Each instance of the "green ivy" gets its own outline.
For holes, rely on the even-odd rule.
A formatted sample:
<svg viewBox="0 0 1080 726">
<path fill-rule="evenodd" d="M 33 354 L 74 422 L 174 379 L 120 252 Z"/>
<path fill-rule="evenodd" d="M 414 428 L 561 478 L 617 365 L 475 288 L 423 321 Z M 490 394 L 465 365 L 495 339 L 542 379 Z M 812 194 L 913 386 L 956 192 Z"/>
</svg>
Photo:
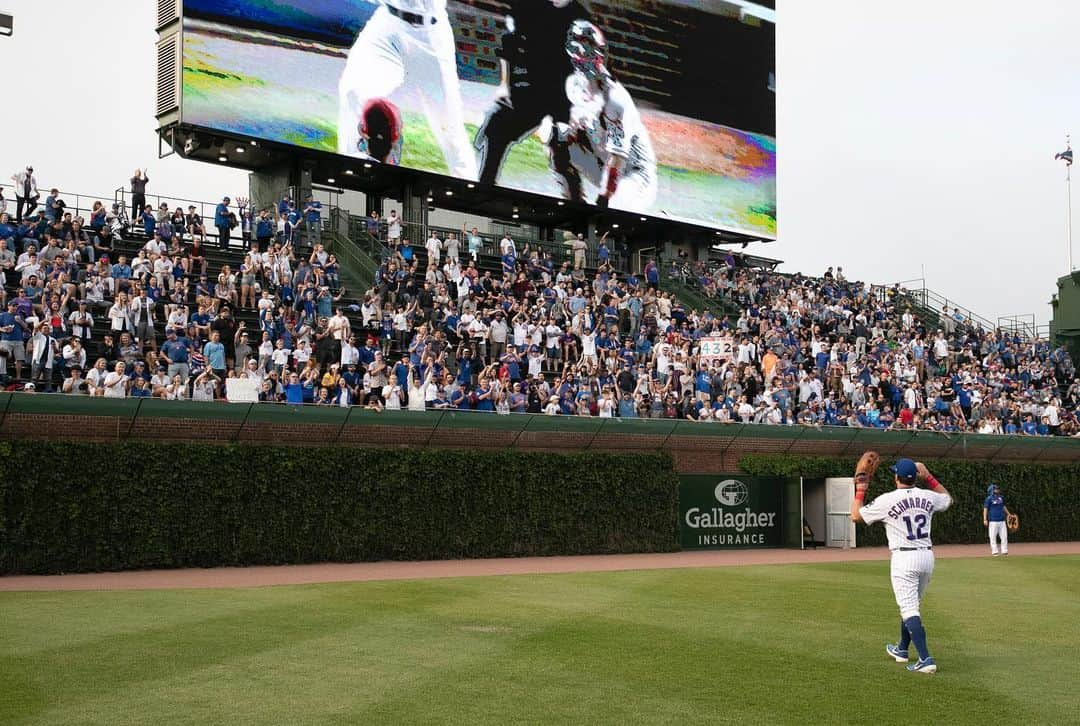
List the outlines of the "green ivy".
<svg viewBox="0 0 1080 726">
<path fill-rule="evenodd" d="M 677 548 L 677 477 L 667 454 L 562 454 L 411 449 L 321 448 L 139 443 L 96 444 L 34 441 L 0 444 L 0 573 L 52 573 L 154 568 L 234 566 L 334 561 L 415 560 L 672 551 Z"/>
<path fill-rule="evenodd" d="M 982 524 L 982 510 L 988 484 L 992 482 L 1000 485 L 1009 510 L 1020 515 L 1021 531 L 1013 537 L 1020 541 L 1074 541 L 1080 539 L 1080 508 L 1077 501 L 1080 465 L 1011 464 L 968 461 L 942 461 L 926 460 L 926 465 L 949 491 L 955 501 L 949 510 L 935 515 L 932 534 L 935 544 L 969 544 L 987 542 L 987 533 Z M 800 476 L 810 479 L 852 476 L 857 460 L 770 454 L 751 454 L 740 458 L 740 467 L 749 474 L 764 476 Z M 893 476 L 889 469 L 893 461 L 885 460 L 872 481 L 868 496 L 870 500 L 894 487 Z M 856 541 L 870 545 L 884 545 L 886 540 L 884 528 L 859 524 Z"/>
</svg>

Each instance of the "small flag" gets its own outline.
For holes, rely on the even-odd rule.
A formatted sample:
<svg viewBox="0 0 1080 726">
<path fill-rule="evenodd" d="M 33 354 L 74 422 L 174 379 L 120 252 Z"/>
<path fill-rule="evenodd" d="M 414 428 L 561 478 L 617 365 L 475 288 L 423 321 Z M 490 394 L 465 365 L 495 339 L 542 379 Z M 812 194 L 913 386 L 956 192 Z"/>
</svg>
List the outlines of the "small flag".
<svg viewBox="0 0 1080 726">
<path fill-rule="evenodd" d="M 1065 161 L 1066 165 L 1072 166 L 1073 160 L 1073 152 L 1070 146 L 1065 151 L 1055 154 L 1055 160 L 1061 159 Z"/>
</svg>

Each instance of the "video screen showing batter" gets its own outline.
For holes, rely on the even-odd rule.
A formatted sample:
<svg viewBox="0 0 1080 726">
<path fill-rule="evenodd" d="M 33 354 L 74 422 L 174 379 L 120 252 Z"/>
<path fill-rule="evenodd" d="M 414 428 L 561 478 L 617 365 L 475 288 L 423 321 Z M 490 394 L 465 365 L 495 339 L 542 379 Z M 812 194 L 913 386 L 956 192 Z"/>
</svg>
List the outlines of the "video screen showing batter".
<svg viewBox="0 0 1080 726">
<path fill-rule="evenodd" d="M 183 119 L 186 123 L 518 190 L 772 238 L 776 236 L 775 59 L 775 13 L 771 5 L 735 0 L 340 0 L 187 0 L 184 4 Z"/>
</svg>

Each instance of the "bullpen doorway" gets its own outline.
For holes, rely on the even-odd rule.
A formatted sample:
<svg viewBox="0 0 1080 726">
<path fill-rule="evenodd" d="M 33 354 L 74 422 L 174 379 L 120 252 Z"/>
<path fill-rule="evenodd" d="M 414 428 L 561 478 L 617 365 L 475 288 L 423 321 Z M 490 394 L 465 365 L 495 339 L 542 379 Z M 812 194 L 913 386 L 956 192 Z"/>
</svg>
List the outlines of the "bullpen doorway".
<svg viewBox="0 0 1080 726">
<path fill-rule="evenodd" d="M 808 546 L 822 546 L 838 548 L 854 548 L 856 544 L 855 524 L 850 520 L 850 508 L 854 479 L 848 478 L 802 478 L 803 519 L 805 528 L 813 535 L 804 534 L 804 548 Z"/>
</svg>

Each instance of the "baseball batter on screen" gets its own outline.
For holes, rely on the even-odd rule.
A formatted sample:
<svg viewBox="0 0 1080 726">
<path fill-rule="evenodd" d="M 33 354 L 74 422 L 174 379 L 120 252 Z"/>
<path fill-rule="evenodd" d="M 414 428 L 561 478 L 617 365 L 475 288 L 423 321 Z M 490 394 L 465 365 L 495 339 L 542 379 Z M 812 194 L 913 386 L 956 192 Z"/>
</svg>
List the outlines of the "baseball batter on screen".
<svg viewBox="0 0 1080 726">
<path fill-rule="evenodd" d="M 375 158 L 369 151 L 364 116 L 370 109 L 370 102 L 385 99 L 401 88 L 418 99 L 445 158 L 450 174 L 461 179 L 476 180 L 477 174 L 476 159 L 466 132 L 456 61 L 455 41 L 446 8 L 446 0 L 381 0 L 379 6 L 359 34 L 349 53 L 339 84 L 338 153 L 356 157 Z"/>
<path fill-rule="evenodd" d="M 571 105 L 570 125 L 555 122 L 550 127 L 553 140 L 570 142 L 571 161 L 585 179 L 598 189 L 595 202 L 598 206 L 645 212 L 655 201 L 657 190 L 656 158 L 647 129 L 633 100 L 624 86 L 613 78 L 606 65 L 606 42 L 600 29 L 586 20 L 576 20 L 567 35 L 565 48 L 575 70 L 566 80 L 566 93 Z"/>
<path fill-rule="evenodd" d="M 918 661 L 906 667 L 910 672 L 935 673 L 938 667 L 928 650 L 920 610 L 921 598 L 931 578 L 935 566 L 931 537 L 931 522 L 934 514 L 948 509 L 952 502 L 950 494 L 933 476 L 923 464 L 900 458 L 892 469 L 896 488 L 882 495 L 869 504 L 863 504 L 869 483 L 881 460 L 876 452 L 867 452 L 860 458 L 855 477 L 855 491 L 850 514 L 852 521 L 869 523 L 884 522 L 891 556 L 891 581 L 901 617 L 900 642 L 886 645 L 886 653 L 898 662 L 909 662 L 909 646 L 913 641 L 919 656 Z M 915 488 L 918 481 L 925 482 L 929 489 Z"/>
</svg>

